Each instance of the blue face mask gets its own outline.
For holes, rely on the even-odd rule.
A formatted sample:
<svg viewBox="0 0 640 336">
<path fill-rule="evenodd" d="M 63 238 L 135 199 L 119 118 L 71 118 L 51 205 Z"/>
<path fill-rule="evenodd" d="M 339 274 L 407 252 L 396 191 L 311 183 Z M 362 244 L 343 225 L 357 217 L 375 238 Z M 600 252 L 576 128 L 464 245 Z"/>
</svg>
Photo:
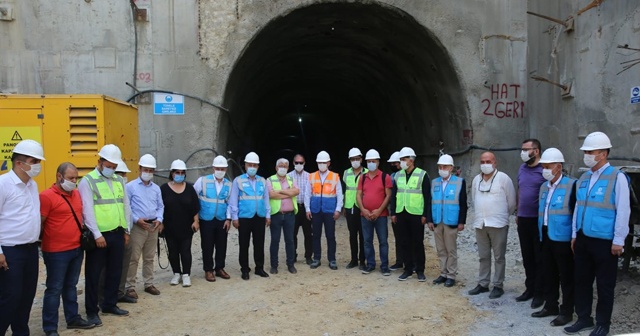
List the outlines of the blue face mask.
<svg viewBox="0 0 640 336">
<path fill-rule="evenodd" d="M 180 183 L 184 182 L 185 178 L 185 175 L 174 175 L 173 179 L 175 183 Z"/>
<path fill-rule="evenodd" d="M 110 168 L 104 167 L 103 167 L 102 171 L 102 175 L 108 178 L 110 178 L 114 175 L 115 171 L 115 170 Z"/>
<path fill-rule="evenodd" d="M 257 174 L 257 168 L 253 167 L 249 167 L 251 168 L 247 168 L 247 173 L 248 175 L 253 177 L 254 176 Z"/>
</svg>

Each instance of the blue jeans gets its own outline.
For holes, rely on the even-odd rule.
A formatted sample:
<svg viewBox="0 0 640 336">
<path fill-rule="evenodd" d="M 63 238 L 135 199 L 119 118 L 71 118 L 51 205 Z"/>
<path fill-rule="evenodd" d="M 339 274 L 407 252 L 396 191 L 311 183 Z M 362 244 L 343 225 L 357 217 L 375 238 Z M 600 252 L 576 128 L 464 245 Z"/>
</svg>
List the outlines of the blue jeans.
<svg viewBox="0 0 640 336">
<path fill-rule="evenodd" d="M 30 334 L 28 323 L 31 309 L 36 292 L 38 280 L 39 264 L 38 260 L 39 256 L 37 243 L 18 246 L 1 246 L 9 268 L 8 270 L 0 269 L 0 335 L 4 335 L 10 325 L 14 336 Z"/>
<path fill-rule="evenodd" d="M 294 212 L 286 214 L 277 214 L 271 215 L 271 221 L 270 230 L 271 234 L 270 253 L 270 257 L 271 267 L 278 267 L 278 252 L 281 233 L 284 232 L 285 247 L 286 255 L 286 266 L 293 266 L 295 255 L 294 238 L 293 240 L 294 233 L 295 219 Z"/>
<path fill-rule="evenodd" d="M 47 275 L 46 282 L 46 289 L 44 294 L 42 314 L 43 326 L 44 332 L 58 330 L 58 311 L 60 304 L 60 297 L 62 296 L 64 314 L 66 322 L 70 323 L 80 318 L 78 311 L 77 291 L 76 286 L 78 282 L 84 256 L 84 250 L 77 248 L 72 250 L 61 252 L 43 252 L 43 258 L 45 263 Z"/>
<path fill-rule="evenodd" d="M 312 223 L 312 235 L 314 256 L 314 260 L 320 261 L 321 257 L 321 240 L 323 225 L 326 231 L 325 235 L 326 235 L 328 253 L 328 258 L 329 262 L 336 261 L 335 221 L 333 217 L 335 213 L 313 213 L 311 221 Z"/>
<path fill-rule="evenodd" d="M 375 259 L 375 250 L 373 244 L 373 240 L 374 228 L 378 238 L 381 263 L 381 269 L 388 268 L 388 224 L 386 216 L 380 216 L 375 221 L 371 221 L 363 217 L 361 218 L 364 241 L 364 247 L 367 264 L 367 266 L 375 267 L 376 264 Z"/>
</svg>

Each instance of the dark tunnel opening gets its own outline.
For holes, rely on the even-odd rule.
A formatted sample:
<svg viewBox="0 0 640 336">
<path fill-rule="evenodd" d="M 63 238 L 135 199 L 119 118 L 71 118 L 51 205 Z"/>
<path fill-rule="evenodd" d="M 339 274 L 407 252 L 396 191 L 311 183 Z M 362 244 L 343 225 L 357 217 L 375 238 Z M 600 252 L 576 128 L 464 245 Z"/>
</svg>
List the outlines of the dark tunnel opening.
<svg viewBox="0 0 640 336">
<path fill-rule="evenodd" d="M 315 157 L 319 150 L 329 151 L 333 169 L 340 172 L 348 166 L 347 151 L 356 146 L 364 153 L 373 147 L 379 151 L 385 164 L 390 154 L 404 146 L 410 146 L 419 154 L 437 154 L 442 141 L 447 149 L 458 149 L 467 144 L 470 126 L 467 108 L 454 66 L 445 48 L 436 37 L 405 12 L 387 5 L 354 3 L 331 3 L 314 5 L 298 9 L 275 19 L 259 32 L 247 46 L 235 65 L 226 87 L 224 102 L 231 112 L 225 122 L 232 123 L 239 134 L 227 129 L 227 148 L 233 152 L 231 157 L 241 162 L 246 152 L 255 151 L 261 156 L 261 175 L 271 176 L 276 159 L 284 157 L 290 160 L 296 152 L 306 154 L 308 171 L 316 170 Z"/>
</svg>

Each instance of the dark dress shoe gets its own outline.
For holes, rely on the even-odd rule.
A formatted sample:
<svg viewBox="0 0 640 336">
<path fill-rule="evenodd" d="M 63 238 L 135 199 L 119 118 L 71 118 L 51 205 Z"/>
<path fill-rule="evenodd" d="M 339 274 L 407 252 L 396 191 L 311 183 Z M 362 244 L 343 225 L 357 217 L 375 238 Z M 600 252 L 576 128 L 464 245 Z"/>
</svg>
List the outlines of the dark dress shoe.
<svg viewBox="0 0 640 336">
<path fill-rule="evenodd" d="M 112 307 L 107 309 L 103 309 L 102 312 L 104 314 L 114 315 L 119 316 L 128 316 L 129 314 L 130 313 L 126 310 L 120 309 L 119 307 L 115 306 Z"/>
<path fill-rule="evenodd" d="M 453 287 L 455 284 L 455 280 L 453 279 L 447 279 L 444 284 L 445 287 Z"/>
<path fill-rule="evenodd" d="M 87 322 L 94 325 L 95 327 L 99 327 L 103 325 L 102 321 L 101 320 L 98 315 L 87 315 Z"/>
<path fill-rule="evenodd" d="M 244 280 L 249 280 L 250 278 L 249 272 L 242 272 L 241 278 Z"/>
<path fill-rule="evenodd" d="M 51 331 L 46 331 L 45 334 L 47 336 L 59 336 L 59 333 L 55 330 Z"/>
<path fill-rule="evenodd" d="M 550 322 L 551 327 L 552 326 L 563 326 L 567 324 L 573 320 L 573 316 L 571 315 L 560 315 Z"/>
<path fill-rule="evenodd" d="M 221 278 L 224 279 L 230 279 L 230 275 L 223 269 L 218 269 L 220 270 L 216 270 L 215 273 L 216 276 Z"/>
<path fill-rule="evenodd" d="M 393 271 L 393 270 L 397 270 L 405 268 L 404 267 L 402 263 L 395 263 L 395 264 L 389 267 L 389 269 Z"/>
<path fill-rule="evenodd" d="M 152 285 L 150 286 L 145 288 L 144 291 L 150 294 L 155 295 L 160 295 L 160 291 L 154 286 Z"/>
<path fill-rule="evenodd" d="M 122 295 L 124 296 L 119 297 L 117 301 L 117 302 L 128 303 L 137 303 L 137 299 L 131 297 L 127 295 Z"/>
<path fill-rule="evenodd" d="M 329 268 L 332 270 L 336 270 L 338 269 L 336 261 L 331 261 L 329 264 Z"/>
<path fill-rule="evenodd" d="M 272 267 L 271 266 L 270 271 L 269 273 L 274 274 L 278 274 L 278 270 L 277 267 Z"/>
<path fill-rule="evenodd" d="M 205 273 L 205 277 L 206 281 L 211 282 L 215 282 L 216 280 L 215 276 L 213 271 L 208 271 L 206 272 Z"/>
<path fill-rule="evenodd" d="M 358 266 L 358 262 L 354 260 L 353 260 L 349 262 L 346 267 L 347 269 L 351 269 L 356 267 Z"/>
<path fill-rule="evenodd" d="M 262 269 L 260 269 L 255 271 L 255 274 L 261 277 L 266 278 L 270 276 Z"/>
<path fill-rule="evenodd" d="M 95 327 L 95 324 L 87 322 L 87 321 L 81 318 L 79 318 L 74 320 L 67 324 L 67 329 L 90 329 Z"/>
<path fill-rule="evenodd" d="M 533 313 L 532 312 L 531 317 L 538 318 L 540 318 L 550 316 L 554 316 L 559 314 L 559 311 L 556 309 L 549 309 L 545 308 L 541 310 Z"/>
<path fill-rule="evenodd" d="M 315 260 L 310 264 L 310 268 L 313 269 L 315 269 L 319 267 L 321 264 L 320 260 Z"/>
<path fill-rule="evenodd" d="M 312 261 L 313 262 L 312 258 L 306 258 L 306 263 L 307 265 L 311 265 Z"/>
<path fill-rule="evenodd" d="M 527 290 L 524 293 L 514 299 L 518 302 L 523 302 L 528 300 L 532 298 L 533 298 L 533 293 Z"/>
<path fill-rule="evenodd" d="M 440 276 L 434 280 L 433 281 L 432 283 L 435 285 L 442 284 L 446 282 L 447 280 L 447 278 L 442 276 Z"/>
<path fill-rule="evenodd" d="M 359 270 L 361 270 L 361 271 L 366 269 L 367 267 L 366 262 L 362 261 L 359 264 Z"/>
<path fill-rule="evenodd" d="M 291 274 L 295 274 L 297 273 L 297 269 L 293 266 L 295 265 L 290 265 L 289 267 L 288 265 L 288 270 Z"/>
<path fill-rule="evenodd" d="M 484 287 L 478 284 L 475 288 L 469 291 L 468 292 L 469 295 L 477 295 L 482 293 L 489 292 L 489 288 L 488 287 Z"/>
<path fill-rule="evenodd" d="M 492 299 L 496 299 L 501 297 L 504 293 L 504 292 L 503 288 L 498 287 L 494 287 L 489 295 L 489 298 Z"/>
<path fill-rule="evenodd" d="M 577 322 L 572 325 L 564 328 L 564 332 L 569 335 L 573 334 L 577 334 L 582 331 L 586 330 L 590 330 L 594 328 L 595 326 L 593 322 L 594 321 L 590 319 L 588 320 L 580 320 L 580 318 Z"/>
<path fill-rule="evenodd" d="M 531 303 L 531 307 L 532 309 L 536 309 L 540 307 L 544 304 L 545 300 L 542 298 L 538 297 L 534 297 Z"/>
</svg>

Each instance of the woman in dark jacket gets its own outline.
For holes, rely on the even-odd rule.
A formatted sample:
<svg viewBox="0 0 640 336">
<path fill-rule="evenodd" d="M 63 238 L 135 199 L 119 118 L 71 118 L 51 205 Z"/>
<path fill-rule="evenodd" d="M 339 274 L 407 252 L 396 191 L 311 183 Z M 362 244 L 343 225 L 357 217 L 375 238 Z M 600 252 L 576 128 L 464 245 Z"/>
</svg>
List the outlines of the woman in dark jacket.
<svg viewBox="0 0 640 336">
<path fill-rule="evenodd" d="M 192 262 L 191 246 L 193 234 L 199 230 L 199 222 L 198 215 L 200 208 L 199 200 L 192 184 L 185 182 L 186 170 L 186 164 L 180 160 L 176 160 L 172 162 L 169 177 L 171 181 L 161 186 L 161 192 L 164 205 L 164 229 L 163 233 L 167 243 L 168 253 L 168 258 L 174 274 L 170 283 L 172 285 L 178 285 L 181 279 L 183 287 L 187 287 L 191 286 L 190 274 Z"/>
</svg>

